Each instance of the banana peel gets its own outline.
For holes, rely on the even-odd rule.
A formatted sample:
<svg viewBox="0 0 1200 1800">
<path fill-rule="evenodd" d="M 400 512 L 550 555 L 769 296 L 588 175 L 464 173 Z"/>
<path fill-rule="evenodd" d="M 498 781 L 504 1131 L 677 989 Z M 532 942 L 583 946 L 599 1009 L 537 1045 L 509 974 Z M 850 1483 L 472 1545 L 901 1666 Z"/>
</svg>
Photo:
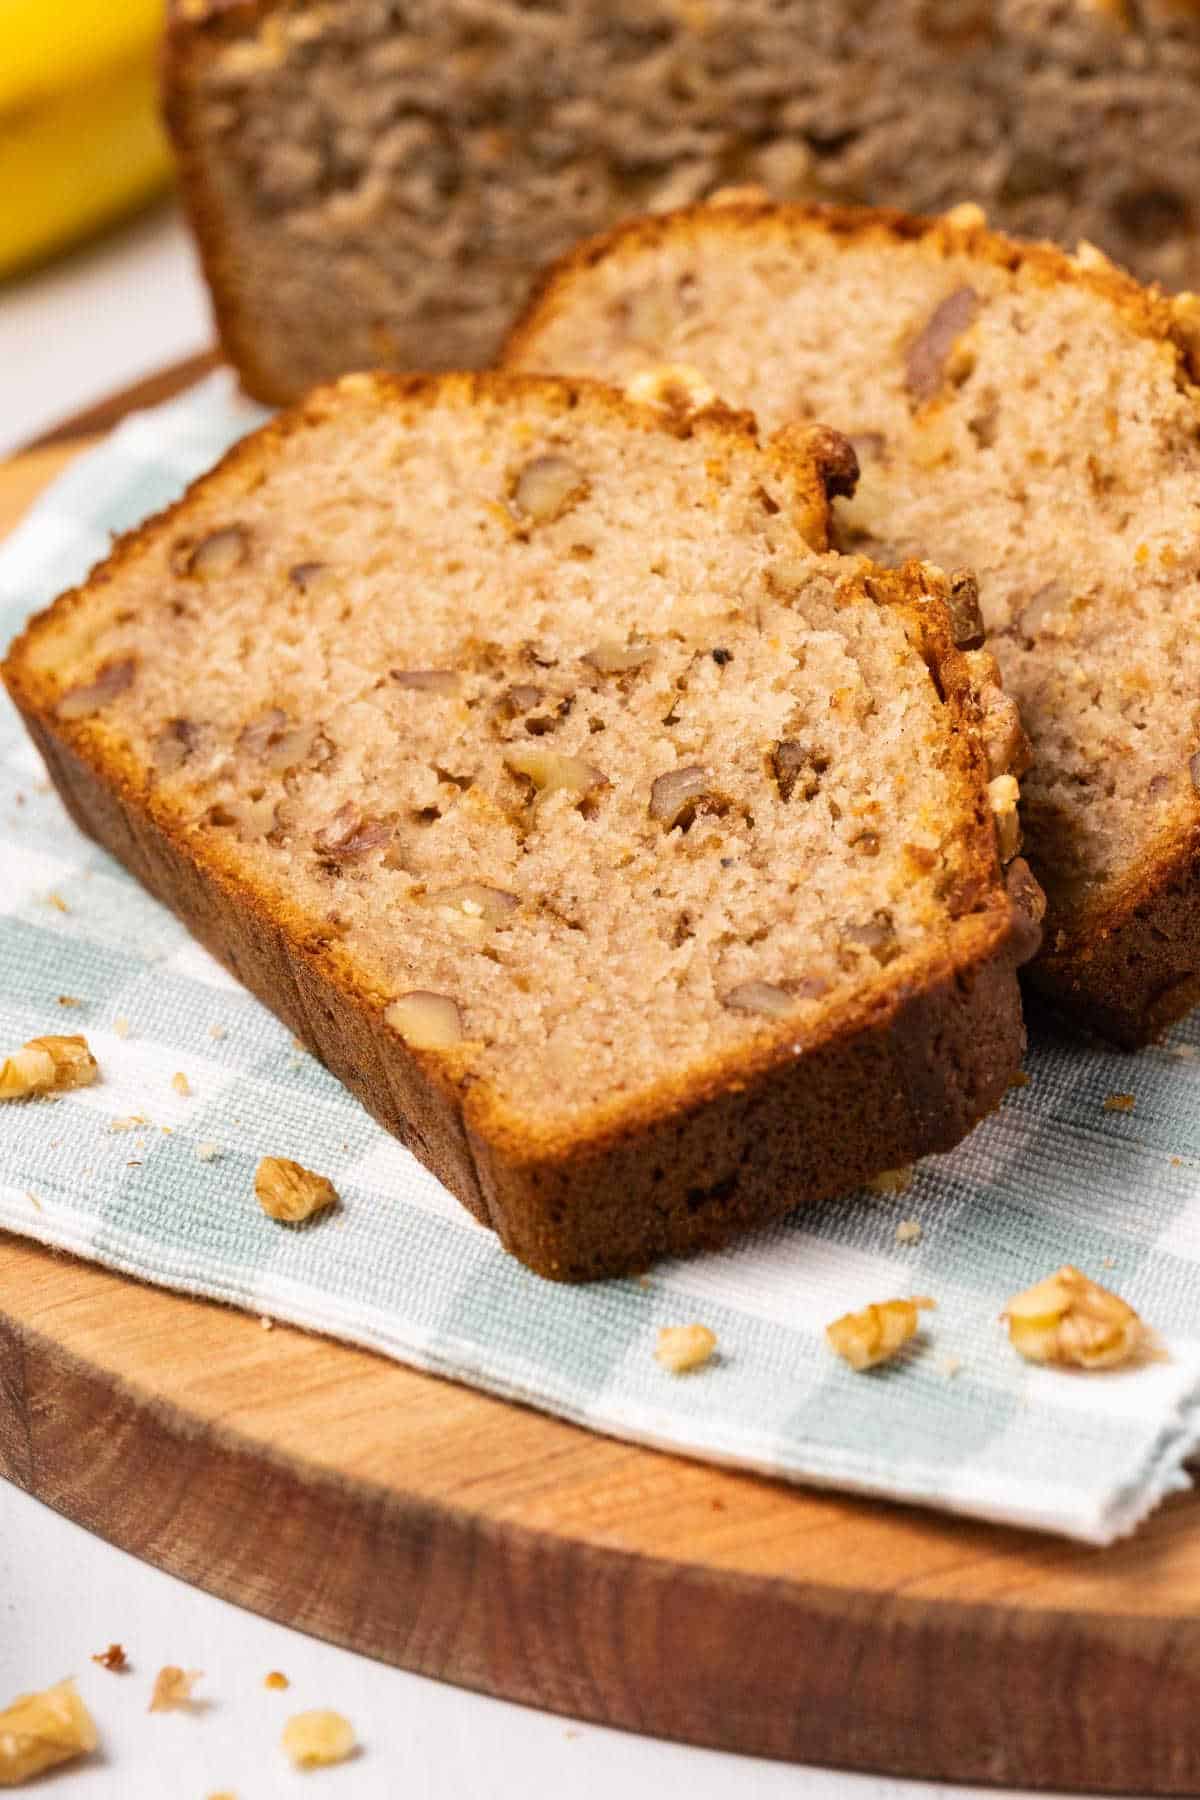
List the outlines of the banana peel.
<svg viewBox="0 0 1200 1800">
<path fill-rule="evenodd" d="M 0 0 L 0 278 L 92 233 L 153 197 L 170 182 L 170 156 L 158 115 L 157 55 L 163 22 L 163 0 L 64 0 L 55 6 L 44 0 Z"/>
</svg>

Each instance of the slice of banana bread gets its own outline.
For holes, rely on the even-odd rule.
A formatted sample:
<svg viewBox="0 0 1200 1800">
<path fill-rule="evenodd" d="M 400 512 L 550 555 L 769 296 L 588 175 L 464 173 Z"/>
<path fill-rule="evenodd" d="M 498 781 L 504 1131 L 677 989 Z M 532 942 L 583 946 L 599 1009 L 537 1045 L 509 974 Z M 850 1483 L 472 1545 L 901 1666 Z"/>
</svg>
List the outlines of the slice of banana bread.
<svg viewBox="0 0 1200 1800">
<path fill-rule="evenodd" d="M 1200 285 L 1200 17 L 1194 0 L 628 0 L 416 0 L 404 6 L 342 0 L 172 0 L 164 86 L 181 175 L 226 351 L 255 395 L 281 402 L 350 367 L 456 367 L 490 362 L 537 266 L 632 210 L 677 207 L 732 183 L 763 182 L 779 200 L 838 200 L 937 210 L 978 194 L 1007 228 L 1074 243 L 1081 234 L 1171 285 Z"/>
<path fill-rule="evenodd" d="M 75 818 L 132 867 L 531 1268 L 559 1278 L 593 1277 L 683 1250 L 956 1141 L 1001 1095 L 1023 1048 L 1015 965 L 1037 939 L 1021 864 L 1000 868 L 1015 851 L 1014 781 L 986 759 L 1014 735 L 987 656 L 955 649 L 945 577 L 914 563 L 898 575 L 826 551 L 827 491 L 853 485 L 854 455 L 836 433 L 800 429 L 760 448 L 752 420 L 717 409 L 671 421 L 600 386 L 527 377 L 353 377 L 323 391 L 237 448 L 174 507 L 122 541 L 86 583 L 36 619 L 10 653 L 4 676 Z"/>
<path fill-rule="evenodd" d="M 508 349 L 510 366 L 603 372 L 619 380 L 660 358 L 696 365 L 730 403 L 755 407 L 766 429 L 816 414 L 851 435 L 865 470 L 855 498 L 839 504 L 841 539 L 889 562 L 917 552 L 976 569 L 989 639 L 1035 748 L 1024 813 L 1032 864 L 1050 899 L 1043 953 L 1033 977 L 1065 1009 L 1119 1043 L 1141 1043 L 1200 997 L 1200 396 L 1196 387 L 1200 305 L 1147 292 L 1085 247 L 1076 258 L 988 233 L 975 207 L 935 222 L 890 213 L 732 205 L 643 221 L 581 248 L 550 276 Z"/>
</svg>

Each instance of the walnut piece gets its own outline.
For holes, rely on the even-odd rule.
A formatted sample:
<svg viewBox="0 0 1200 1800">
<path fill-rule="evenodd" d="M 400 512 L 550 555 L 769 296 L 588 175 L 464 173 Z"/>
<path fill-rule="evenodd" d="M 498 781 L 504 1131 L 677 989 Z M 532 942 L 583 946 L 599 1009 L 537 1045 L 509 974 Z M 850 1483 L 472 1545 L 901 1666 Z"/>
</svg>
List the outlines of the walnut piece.
<svg viewBox="0 0 1200 1800">
<path fill-rule="evenodd" d="M 132 685 L 136 671 L 134 658 L 126 658 L 104 666 L 91 680 L 68 689 L 58 700 L 55 710 L 60 719 L 70 721 L 90 716 L 106 706 Z"/>
<path fill-rule="evenodd" d="M 263 1211 L 276 1220 L 293 1223 L 307 1219 L 319 1211 L 337 1203 L 338 1195 L 330 1180 L 289 1159 L 267 1157 L 260 1159 L 255 1176 L 255 1192 Z"/>
<path fill-rule="evenodd" d="M 250 546 L 249 535 L 244 526 L 233 524 L 209 534 L 189 549 L 179 548 L 176 559 L 176 572 L 204 581 L 218 579 L 228 575 L 248 559 Z"/>
<path fill-rule="evenodd" d="M 980 712 L 980 731 L 987 757 L 989 777 L 993 779 L 1004 774 L 1021 775 L 1031 762 L 1031 748 L 1023 728 L 1016 703 L 998 684 L 988 682 L 976 694 Z"/>
<path fill-rule="evenodd" d="M 371 852 L 390 844 L 395 826 L 385 821 L 365 817 L 355 803 L 346 801 L 314 835 L 312 844 L 322 856 L 339 863 L 360 860 Z"/>
<path fill-rule="evenodd" d="M 710 795 L 710 781 L 707 770 L 702 765 L 688 765 L 668 771 L 656 778 L 652 784 L 648 809 L 650 817 L 660 822 L 668 832 L 676 828 L 686 831 L 694 821 L 699 804 Z"/>
<path fill-rule="evenodd" d="M 826 1327 L 826 1336 L 831 1348 L 857 1371 L 863 1371 L 891 1359 L 920 1329 L 920 1311 L 935 1308 L 936 1302 L 928 1296 L 915 1296 L 909 1299 L 897 1299 L 871 1304 L 860 1311 L 844 1315 Z"/>
<path fill-rule="evenodd" d="M 831 758 L 821 748 L 790 739 L 784 739 L 776 743 L 766 757 L 768 770 L 776 784 L 780 799 L 785 803 L 790 802 L 798 787 L 801 800 L 812 800 L 820 790 L 822 775 L 829 769 Z"/>
<path fill-rule="evenodd" d="M 717 1344 L 716 1335 L 707 1327 L 697 1322 L 682 1326 L 664 1327 L 659 1330 L 655 1354 L 656 1360 L 666 1369 L 675 1374 L 686 1373 L 701 1367 L 711 1359 Z"/>
<path fill-rule="evenodd" d="M 791 1011 L 795 1004 L 795 997 L 784 988 L 759 980 L 752 980 L 740 984 L 721 995 L 721 1004 L 730 1010 L 765 1016 L 781 1016 Z"/>
<path fill-rule="evenodd" d="M 977 578 L 968 570 L 958 569 L 949 574 L 946 602 L 950 614 L 954 643 L 961 650 L 977 650 L 985 643 L 985 631 L 980 604 Z"/>
<path fill-rule="evenodd" d="M 595 766 L 577 757 L 534 745 L 518 744 L 505 751 L 505 762 L 511 771 L 530 780 L 538 792 L 539 799 L 559 790 L 575 795 L 580 802 L 609 783 L 607 777 Z"/>
<path fill-rule="evenodd" d="M 588 481 L 575 464 L 560 454 L 546 454 L 534 458 L 522 468 L 512 487 L 511 499 L 523 518 L 534 524 L 546 524 L 556 522 L 587 496 L 590 490 Z"/>
<path fill-rule="evenodd" d="M 427 898 L 427 903 L 451 929 L 478 937 L 487 931 L 496 929 L 508 922 L 519 905 L 518 897 L 510 892 L 480 883 L 467 883 L 434 893 Z"/>
<path fill-rule="evenodd" d="M 386 1008 L 385 1019 L 411 1047 L 419 1049 L 444 1049 L 459 1044 L 464 1038 L 462 1015 L 458 1004 L 450 997 L 429 991 L 413 990 L 395 999 Z"/>
<path fill-rule="evenodd" d="M 270 1690 L 278 1691 L 286 1689 L 290 1686 L 289 1680 L 281 1671 L 271 1670 L 264 1678 L 264 1687 Z"/>
<path fill-rule="evenodd" d="M 95 1725 L 72 1680 L 66 1680 L 46 1690 L 22 1695 L 0 1712 L 0 1786 L 18 1786 L 49 1769 L 94 1750 L 99 1740 Z"/>
<path fill-rule="evenodd" d="M 400 687 L 408 690 L 432 694 L 444 697 L 453 697 L 459 693 L 461 677 L 456 671 L 441 669 L 393 669 L 388 672 L 392 680 Z"/>
<path fill-rule="evenodd" d="M 192 1698 L 193 1689 L 204 1673 L 198 1670 L 185 1670 L 175 1665 L 168 1665 L 161 1668 L 156 1676 L 148 1711 L 191 1710 L 195 1704 Z"/>
<path fill-rule="evenodd" d="M 42 1093 L 68 1091 L 94 1083 L 98 1073 L 98 1066 L 83 1035 L 36 1037 L 0 1062 L 0 1100 L 19 1099 Z"/>
<path fill-rule="evenodd" d="M 1021 831 L 1018 811 L 1019 787 L 1013 775 L 1005 774 L 991 779 L 988 784 L 988 797 L 996 829 L 998 852 L 1002 865 L 1011 862 L 1021 847 Z"/>
<path fill-rule="evenodd" d="M 626 397 L 634 404 L 652 406 L 680 420 L 713 405 L 717 400 L 717 395 L 698 369 L 686 364 L 669 364 L 643 371 L 631 378 L 625 386 Z"/>
<path fill-rule="evenodd" d="M 100 1666 L 112 1672 L 125 1672 L 128 1668 L 128 1660 L 123 1646 L 117 1643 L 111 1643 L 104 1652 L 93 1654 L 91 1660 Z"/>
<path fill-rule="evenodd" d="M 645 666 L 654 656 L 654 647 L 647 643 L 636 642 L 627 646 L 611 640 L 606 640 L 582 655 L 580 660 L 602 675 L 622 674 Z"/>
<path fill-rule="evenodd" d="M 909 347 L 905 367 L 905 383 L 911 395 L 919 401 L 928 401 L 939 391 L 945 378 L 947 362 L 955 341 L 973 322 L 978 306 L 978 296 L 972 288 L 964 285 L 951 293 L 939 303 Z"/>
<path fill-rule="evenodd" d="M 1028 1361 L 1089 1369 L 1109 1368 L 1133 1359 L 1146 1343 L 1146 1329 L 1134 1309 L 1116 1295 L 1092 1281 L 1069 1264 L 1010 1300 L 1001 1316 L 1007 1324 L 1010 1342 Z"/>
<path fill-rule="evenodd" d="M 286 1724 L 281 1739 L 282 1747 L 297 1769 L 310 1769 L 333 1765 L 347 1760 L 357 1748 L 354 1730 L 345 1717 L 332 1710 L 318 1709 L 294 1715 Z"/>
</svg>

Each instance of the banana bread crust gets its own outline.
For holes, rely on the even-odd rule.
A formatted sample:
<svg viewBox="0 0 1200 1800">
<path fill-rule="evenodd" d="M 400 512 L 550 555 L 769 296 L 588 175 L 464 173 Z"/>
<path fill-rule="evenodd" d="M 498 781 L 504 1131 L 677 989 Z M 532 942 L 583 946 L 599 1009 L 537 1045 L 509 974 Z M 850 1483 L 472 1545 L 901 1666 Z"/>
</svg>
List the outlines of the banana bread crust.
<svg viewBox="0 0 1200 1800">
<path fill-rule="evenodd" d="M 514 325 L 500 363 L 513 368 L 537 366 L 535 347 L 544 329 L 570 302 L 574 282 L 596 264 L 687 240 L 691 232 L 728 233 L 730 255 L 735 257 L 748 229 L 782 240 L 819 229 L 841 244 L 923 244 L 943 255 L 981 259 L 1001 269 L 1026 272 L 1048 288 L 1067 282 L 1094 294 L 1114 310 L 1128 330 L 1169 350 L 1177 383 L 1200 419 L 1200 309 L 1194 295 L 1168 296 L 1139 284 L 1098 254 L 1074 259 L 1050 244 L 1017 242 L 976 223 L 911 215 L 887 209 L 785 206 L 751 200 L 686 208 L 676 213 L 635 219 L 578 246 L 541 276 L 527 308 Z M 1135 1048 L 1157 1038 L 1200 999 L 1200 820 L 1191 799 L 1178 803 L 1137 872 L 1101 904 L 1085 908 L 1061 924 L 1049 921 L 1041 952 L 1024 975 L 1057 1011 L 1122 1047 Z"/>
<path fill-rule="evenodd" d="M 34 643 L 139 554 L 147 539 L 188 518 L 187 496 L 161 516 L 125 536 L 83 586 L 64 595 L 15 642 L 3 667 L 4 679 L 72 817 L 181 917 L 197 938 L 290 1027 L 388 1130 L 400 1138 L 516 1256 L 544 1277 L 581 1281 L 645 1266 L 657 1257 L 716 1243 L 753 1224 L 856 1184 L 879 1169 L 950 1147 L 1002 1099 L 1025 1045 L 1015 970 L 1037 947 L 1038 926 L 1001 881 L 975 693 L 945 607 L 928 600 L 917 566 L 893 579 L 888 603 L 913 609 L 924 657 L 945 699 L 977 890 L 971 915 L 958 920 L 952 946 L 931 949 L 922 979 L 886 977 L 831 1008 L 801 1053 L 785 1020 L 747 1053 L 725 1056 L 591 1112 L 555 1134 L 508 1110 L 484 1084 L 464 1077 L 435 1052 L 412 1049 L 386 1021 L 378 993 L 338 942 L 314 932 L 308 915 L 266 900 L 218 844 L 190 841 L 181 815 L 147 788 L 142 768 L 91 721 L 56 717 L 53 683 L 29 655 Z M 234 448 L 205 484 L 232 466 L 253 471 L 281 437 L 304 429 L 338 391 L 329 389 Z M 438 391 L 436 379 L 377 377 L 373 385 L 407 396 Z M 754 433 L 745 416 L 722 414 L 722 429 L 737 443 Z M 595 397 L 591 384 L 529 380 L 530 386 Z M 513 377 L 479 376 L 477 390 L 513 385 Z M 833 456 L 823 479 L 844 480 L 844 466 Z"/>
</svg>

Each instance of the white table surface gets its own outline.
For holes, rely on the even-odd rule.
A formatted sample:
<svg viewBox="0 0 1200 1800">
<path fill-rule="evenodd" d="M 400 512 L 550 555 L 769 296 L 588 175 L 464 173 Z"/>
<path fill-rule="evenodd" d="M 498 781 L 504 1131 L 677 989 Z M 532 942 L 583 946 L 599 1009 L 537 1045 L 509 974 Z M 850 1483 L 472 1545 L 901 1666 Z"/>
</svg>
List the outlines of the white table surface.
<svg viewBox="0 0 1200 1800">
<path fill-rule="evenodd" d="M 544 1795 L 653 1800 L 681 1791 L 691 1800 L 945 1800 L 946 1789 L 774 1764 L 666 1744 L 544 1715 L 433 1683 L 317 1642 L 211 1598 L 115 1550 L 0 1481 L 0 1701 L 74 1673 L 101 1729 L 100 1754 L 46 1778 L 37 1791 L 82 1800 L 202 1800 L 218 1791 L 256 1800 L 308 1793 L 368 1800 L 527 1800 Z M 0 454 L 106 394 L 207 345 L 212 335 L 206 300 L 182 226 L 167 209 L 0 291 Z M 352 1763 L 311 1775 L 293 1774 L 278 1747 L 280 1730 L 291 1711 L 331 1706 L 352 1720 L 363 1748 Z M 203 1670 L 204 1708 L 192 1716 L 145 1713 L 153 1676 L 165 1662 Z M 113 1640 L 123 1643 L 132 1666 L 126 1675 L 109 1674 L 89 1659 Z M 289 1676 L 288 1692 L 265 1691 L 262 1677 L 275 1668 Z"/>
</svg>

